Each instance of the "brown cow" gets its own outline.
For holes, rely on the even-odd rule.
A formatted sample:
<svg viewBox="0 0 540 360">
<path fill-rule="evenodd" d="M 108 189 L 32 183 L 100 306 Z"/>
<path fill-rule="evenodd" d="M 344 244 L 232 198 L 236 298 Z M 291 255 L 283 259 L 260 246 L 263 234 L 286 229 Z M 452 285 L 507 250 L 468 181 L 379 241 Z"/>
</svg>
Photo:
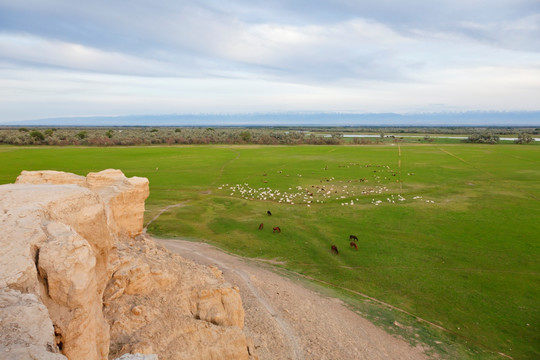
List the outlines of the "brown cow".
<svg viewBox="0 0 540 360">
<path fill-rule="evenodd" d="M 259 226 L 259 230 L 263 230 L 264 225 L 262 222 Z"/>
<path fill-rule="evenodd" d="M 332 254 L 338 255 L 339 252 L 338 251 L 337 246 L 333 245 L 332 244 L 331 249 Z"/>
<path fill-rule="evenodd" d="M 350 247 L 356 249 L 354 250 L 358 250 L 358 247 L 356 243 L 354 242 L 350 242 Z"/>
<path fill-rule="evenodd" d="M 357 236 L 353 235 L 350 235 L 349 240 L 353 240 L 357 242 L 358 240 Z"/>
<path fill-rule="evenodd" d="M 273 233 L 277 232 L 280 233 L 281 231 L 282 230 L 278 227 L 274 227 L 273 229 Z"/>
</svg>

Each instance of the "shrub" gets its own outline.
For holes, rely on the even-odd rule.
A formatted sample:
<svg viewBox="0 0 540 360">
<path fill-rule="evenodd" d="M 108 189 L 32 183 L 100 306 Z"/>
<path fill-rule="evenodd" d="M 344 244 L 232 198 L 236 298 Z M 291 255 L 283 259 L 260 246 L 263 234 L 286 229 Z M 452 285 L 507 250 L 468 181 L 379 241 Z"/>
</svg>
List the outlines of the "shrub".
<svg viewBox="0 0 540 360">
<path fill-rule="evenodd" d="M 464 140 L 465 142 L 474 143 L 480 143 L 495 144 L 499 142 L 499 136 L 494 135 L 487 133 L 489 134 L 474 134 L 470 136 L 466 139 Z"/>
<path fill-rule="evenodd" d="M 248 131 L 244 131 L 240 133 L 240 135 L 243 141 L 248 143 L 251 138 L 251 133 Z"/>
<path fill-rule="evenodd" d="M 42 141 L 46 138 L 45 137 L 41 132 L 37 130 L 34 130 L 29 133 L 29 135 L 36 141 Z"/>
<path fill-rule="evenodd" d="M 527 144 L 533 142 L 534 140 L 531 135 L 523 133 L 519 133 L 517 138 L 514 142 L 518 144 Z"/>
</svg>

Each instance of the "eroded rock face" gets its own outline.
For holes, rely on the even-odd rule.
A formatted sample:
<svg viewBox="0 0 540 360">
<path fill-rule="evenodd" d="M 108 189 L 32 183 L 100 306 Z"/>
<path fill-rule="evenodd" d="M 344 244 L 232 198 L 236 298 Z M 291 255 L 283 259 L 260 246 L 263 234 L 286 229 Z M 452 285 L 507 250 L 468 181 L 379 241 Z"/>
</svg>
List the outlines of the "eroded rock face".
<svg viewBox="0 0 540 360">
<path fill-rule="evenodd" d="M 13 290 L 4 288 L 0 292 L 0 325 L 2 337 L 0 335 L 0 358 L 8 360 L 31 359 L 58 360 L 67 359 L 64 355 L 59 354 L 55 343 L 53 325 L 47 309 L 35 294 L 24 294 L 17 290 Z"/>
<path fill-rule="evenodd" d="M 224 282 L 219 270 L 194 264 L 170 253 L 141 235 L 143 228 L 144 202 L 148 195 L 148 180 L 143 178 L 126 178 L 120 170 L 105 170 L 85 177 L 53 171 L 23 172 L 14 184 L 0 186 L 0 247 L 3 251 L 0 255 L 0 352 L 10 358 L 63 359 L 106 359 L 131 353 L 151 360 L 157 353 L 160 359 L 248 359 L 247 345 L 243 330 L 244 313 L 238 289 Z"/>
<path fill-rule="evenodd" d="M 0 235 L 1 246 L 7 250 L 0 263 L 1 278 L 0 286 L 35 295 L 47 308 L 54 327 L 52 334 L 57 348 L 70 359 L 106 359 L 109 351 L 109 326 L 102 314 L 102 298 L 105 287 L 112 273 L 109 262 L 115 253 L 115 246 L 118 236 L 110 230 L 112 220 L 108 217 L 106 205 L 99 194 L 83 186 L 86 182 L 77 175 L 52 172 L 26 172 L 19 177 L 20 183 L 0 186 L 0 222 L 4 230 Z M 77 184 L 66 184 L 71 179 Z"/>
<path fill-rule="evenodd" d="M 248 359 L 247 344 L 243 331 L 244 315 L 239 289 L 224 282 L 221 273 L 214 268 L 200 266 L 171 253 L 150 240 L 140 237 L 127 243 L 119 244 L 118 249 L 119 256 L 115 271 L 104 294 L 105 316 L 111 325 L 111 356 L 119 356 L 126 352 L 146 354 L 157 352 L 160 359 Z"/>
<path fill-rule="evenodd" d="M 44 171 L 22 171 L 20 175 L 16 178 L 16 183 L 35 184 L 67 184 L 85 186 L 86 182 L 86 177 L 70 173 L 63 172 L 57 171 L 46 170 Z"/>
<path fill-rule="evenodd" d="M 108 169 L 97 173 L 89 173 L 86 178 L 86 183 L 88 188 L 98 193 L 105 203 L 108 211 L 108 216 L 112 219 L 111 223 L 112 229 L 119 237 L 134 237 L 142 233 L 145 207 L 145 201 L 149 194 L 149 184 L 148 179 L 137 177 L 126 178 L 124 174 L 119 170 Z"/>
</svg>

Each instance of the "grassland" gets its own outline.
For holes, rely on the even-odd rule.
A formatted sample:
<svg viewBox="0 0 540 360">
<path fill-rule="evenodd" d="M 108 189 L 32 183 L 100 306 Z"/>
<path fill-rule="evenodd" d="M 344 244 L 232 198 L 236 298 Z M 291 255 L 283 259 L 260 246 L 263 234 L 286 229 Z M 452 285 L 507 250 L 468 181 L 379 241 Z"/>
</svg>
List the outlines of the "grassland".
<svg viewBox="0 0 540 360">
<path fill-rule="evenodd" d="M 150 179 L 151 195 L 147 202 L 147 221 L 168 204 L 182 204 L 164 213 L 149 228 L 150 232 L 162 237 L 186 237 L 215 244 L 233 253 L 278 261 L 282 267 L 325 282 L 360 311 L 391 330 L 407 327 L 412 340 L 417 337 L 433 346 L 438 353 L 449 358 L 503 358 L 502 353 L 517 359 L 540 359 L 540 146 L 440 144 L 430 144 L 390 144 L 375 146 L 194 146 L 111 148 L 22 147 L 0 146 L 0 183 L 11 183 L 22 170 L 54 169 L 82 174 L 107 168 L 121 168 L 127 176 L 144 176 Z M 365 294 L 403 310 L 414 316 L 367 301 L 357 293 Z M 350 233 L 359 236 L 358 251 L 348 248 Z M 418 322 L 419 317 L 440 326 L 443 330 Z M 330 244 L 339 246 L 339 256 L 331 255 Z M 272 226 L 280 226 L 282 233 L 272 234 Z M 265 230 L 256 230 L 262 221 Z"/>
</svg>

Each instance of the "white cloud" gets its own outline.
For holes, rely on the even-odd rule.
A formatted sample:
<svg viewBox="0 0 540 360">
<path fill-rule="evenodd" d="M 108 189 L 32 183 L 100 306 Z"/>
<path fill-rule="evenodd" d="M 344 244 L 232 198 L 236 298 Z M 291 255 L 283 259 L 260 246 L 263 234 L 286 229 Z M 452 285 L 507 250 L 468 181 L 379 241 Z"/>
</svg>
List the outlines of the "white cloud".
<svg viewBox="0 0 540 360">
<path fill-rule="evenodd" d="M 74 43 L 70 43 L 27 35 L 11 34 L 0 34 L 0 51 L 1 57 L 16 63 L 18 62 L 40 66 L 48 66 L 107 73 L 161 75 L 171 74 L 172 70 L 165 64 L 149 59 L 139 58 L 117 52 L 109 52 Z"/>
<path fill-rule="evenodd" d="M 298 110 L 375 112 L 424 110 L 431 104 L 445 104 L 443 109 L 529 109 L 539 109 L 540 87 L 540 5 L 530 0 L 498 0 L 469 3 L 464 0 L 433 2 L 418 1 L 400 2 L 385 0 L 380 3 L 370 2 L 313 0 L 308 10 L 286 1 L 272 2 L 233 0 L 231 7 L 209 0 L 201 2 L 171 1 L 148 2 L 136 0 L 129 2 L 88 2 L 83 5 L 63 0 L 15 2 L 0 0 L 0 11 L 6 14 L 0 23 L 0 115 L 21 118 L 62 115 L 107 113 L 228 112 Z"/>
</svg>

